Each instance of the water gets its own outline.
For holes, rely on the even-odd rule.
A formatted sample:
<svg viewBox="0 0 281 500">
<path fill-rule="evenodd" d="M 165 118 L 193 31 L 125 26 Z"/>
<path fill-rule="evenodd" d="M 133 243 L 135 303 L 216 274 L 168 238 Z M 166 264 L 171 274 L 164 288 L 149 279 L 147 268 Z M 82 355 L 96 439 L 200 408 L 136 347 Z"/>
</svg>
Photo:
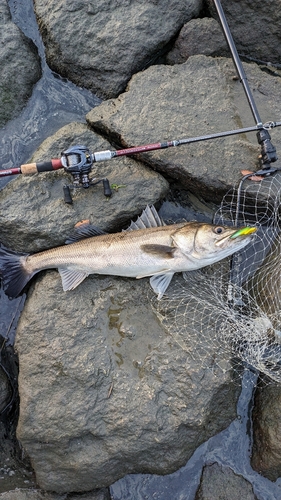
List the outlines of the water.
<svg viewBox="0 0 281 500">
<path fill-rule="evenodd" d="M 46 63 L 43 43 L 39 33 L 33 8 L 32 0 L 8 0 L 13 22 L 36 44 L 41 59 L 42 71 L 42 77 L 34 87 L 32 95 L 21 115 L 9 122 L 0 131 L 0 167 L 6 169 L 17 167 L 28 161 L 32 154 L 44 139 L 52 134 L 64 125 L 74 121 L 85 122 L 85 115 L 95 106 L 102 102 L 89 91 L 78 87 L 51 71 Z M 7 177 L 0 180 L 0 189 L 11 179 Z"/>
<path fill-rule="evenodd" d="M 254 492 L 259 500 L 277 500 L 281 498 L 281 481 L 271 482 L 251 469 L 250 456 L 252 444 L 251 427 L 251 413 L 256 375 L 246 371 L 237 410 L 238 417 L 228 428 L 199 447 L 185 466 L 171 475 L 163 476 L 144 474 L 135 474 L 129 475 L 113 484 L 110 489 L 113 500 L 132 500 L 132 490 L 134 500 L 152 499 L 157 500 L 194 500 L 204 465 L 216 462 L 229 467 L 236 473 L 241 475 L 252 484 Z M 19 116 L 7 124 L 0 132 L 0 165 L 5 169 L 14 167 L 26 162 L 42 141 L 64 125 L 73 121 L 85 122 L 85 114 L 101 101 L 88 91 L 77 87 L 70 82 L 53 73 L 48 67 L 46 63 L 43 43 L 39 34 L 33 9 L 32 0 L 8 0 L 13 20 L 20 28 L 37 45 L 42 64 L 42 79 L 35 85 L 32 96 Z M 0 315 L 0 334 L 8 345 L 13 345 L 17 320 L 24 304 L 25 296 L 11 301 L 0 291 L 1 310 Z M 8 182 L 8 177 L 0 180 L 0 189 Z"/>
<path fill-rule="evenodd" d="M 250 467 L 250 455 L 252 446 L 251 425 L 251 412 L 253 401 L 253 392 L 256 385 L 257 375 L 250 371 L 246 371 L 243 380 L 242 389 L 237 408 L 237 418 L 230 424 L 228 428 L 212 438 L 198 448 L 186 465 L 171 475 L 160 476 L 145 474 L 135 474 L 129 475 L 113 484 L 110 489 L 112 500 L 132 500 L 131 492 L 134 491 L 134 500 L 152 499 L 157 500 L 194 500 L 196 492 L 199 486 L 202 470 L 205 465 L 216 463 L 223 466 L 228 466 L 237 474 L 241 475 L 252 484 L 254 493 L 259 500 L 281 500 L 281 480 L 274 483 L 261 476 Z"/>
</svg>

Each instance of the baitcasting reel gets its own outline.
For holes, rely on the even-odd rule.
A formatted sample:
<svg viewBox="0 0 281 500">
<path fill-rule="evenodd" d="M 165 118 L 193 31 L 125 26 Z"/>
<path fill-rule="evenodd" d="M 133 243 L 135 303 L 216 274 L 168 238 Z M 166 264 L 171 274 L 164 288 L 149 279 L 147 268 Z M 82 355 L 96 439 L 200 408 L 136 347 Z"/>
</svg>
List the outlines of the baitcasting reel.
<svg viewBox="0 0 281 500">
<path fill-rule="evenodd" d="M 111 197 L 112 192 L 107 178 L 97 179 L 90 179 L 89 175 L 92 169 L 93 163 L 93 157 L 88 148 L 82 145 L 76 145 L 62 152 L 61 163 L 65 171 L 73 176 L 73 185 L 65 185 L 63 188 L 65 203 L 72 204 L 73 201 L 71 195 L 70 189 L 82 188 L 86 189 L 103 181 L 104 193 L 106 197 Z"/>
</svg>

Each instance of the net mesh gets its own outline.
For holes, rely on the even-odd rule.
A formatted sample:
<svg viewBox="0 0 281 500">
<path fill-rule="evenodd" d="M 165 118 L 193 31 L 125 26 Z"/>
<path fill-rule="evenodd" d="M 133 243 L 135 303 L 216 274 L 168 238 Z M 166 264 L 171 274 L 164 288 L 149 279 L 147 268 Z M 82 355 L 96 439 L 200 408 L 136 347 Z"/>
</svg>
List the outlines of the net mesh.
<svg viewBox="0 0 281 500">
<path fill-rule="evenodd" d="M 176 342 L 193 356 L 206 368 L 221 371 L 233 370 L 241 374 L 246 369 L 256 370 L 264 375 L 263 382 L 281 382 L 281 320 L 280 316 L 281 292 L 281 259 L 280 212 L 281 172 L 276 173 L 259 181 L 246 179 L 226 194 L 214 218 L 214 223 L 235 226 L 254 225 L 258 227 L 254 241 L 231 257 L 213 265 L 200 270 L 179 275 L 173 280 L 161 302 L 152 297 L 153 306 L 160 320 Z"/>
</svg>

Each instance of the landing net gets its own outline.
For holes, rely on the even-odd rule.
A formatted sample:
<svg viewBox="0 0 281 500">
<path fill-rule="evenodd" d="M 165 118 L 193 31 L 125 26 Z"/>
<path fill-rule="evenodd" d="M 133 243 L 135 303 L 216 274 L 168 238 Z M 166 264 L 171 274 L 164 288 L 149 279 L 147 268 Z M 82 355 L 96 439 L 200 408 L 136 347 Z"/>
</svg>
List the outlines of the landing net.
<svg viewBox="0 0 281 500">
<path fill-rule="evenodd" d="M 269 381 L 281 382 L 281 251 L 280 218 L 281 172 L 277 173 L 260 181 L 245 180 L 242 185 L 232 189 L 223 199 L 220 207 L 214 217 L 214 223 L 233 226 L 254 225 L 258 227 L 254 241 L 233 256 L 218 263 L 200 270 L 180 275 L 174 278 L 161 302 L 153 299 L 153 306 L 158 316 L 168 332 L 178 344 L 205 367 L 224 372 L 230 369 L 242 374 L 245 368 L 258 371 L 265 375 L 264 380 Z"/>
</svg>

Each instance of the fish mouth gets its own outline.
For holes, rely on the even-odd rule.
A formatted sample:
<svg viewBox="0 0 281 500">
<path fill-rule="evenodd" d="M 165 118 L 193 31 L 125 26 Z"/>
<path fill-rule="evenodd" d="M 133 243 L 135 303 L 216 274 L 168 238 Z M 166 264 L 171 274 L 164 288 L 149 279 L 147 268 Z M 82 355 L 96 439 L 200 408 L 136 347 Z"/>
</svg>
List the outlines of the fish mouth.
<svg viewBox="0 0 281 500">
<path fill-rule="evenodd" d="M 257 228 L 255 227 L 242 227 L 237 230 L 232 234 L 224 236 L 223 238 L 216 242 L 215 246 L 221 246 L 227 241 L 230 239 L 235 239 L 242 236 L 242 237 L 251 235 L 257 231 Z"/>
</svg>

